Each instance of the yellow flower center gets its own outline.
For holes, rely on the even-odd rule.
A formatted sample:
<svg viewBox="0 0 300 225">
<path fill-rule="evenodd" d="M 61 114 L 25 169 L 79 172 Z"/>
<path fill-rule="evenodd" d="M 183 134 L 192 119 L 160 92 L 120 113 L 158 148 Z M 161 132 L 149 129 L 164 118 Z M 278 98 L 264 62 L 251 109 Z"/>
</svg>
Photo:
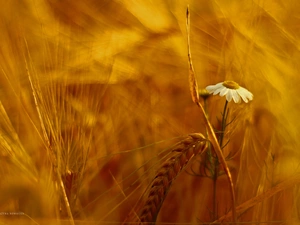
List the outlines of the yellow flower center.
<svg viewBox="0 0 300 225">
<path fill-rule="evenodd" d="M 223 84 L 224 87 L 231 89 L 238 89 L 240 87 L 239 84 L 234 81 L 224 81 Z"/>
</svg>

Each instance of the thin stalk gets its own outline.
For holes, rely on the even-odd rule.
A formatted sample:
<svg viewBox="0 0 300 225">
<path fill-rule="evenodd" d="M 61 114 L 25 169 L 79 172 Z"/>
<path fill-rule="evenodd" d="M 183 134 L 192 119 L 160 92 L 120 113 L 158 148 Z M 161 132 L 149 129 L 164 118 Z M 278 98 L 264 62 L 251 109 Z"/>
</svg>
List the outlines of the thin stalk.
<svg viewBox="0 0 300 225">
<path fill-rule="evenodd" d="M 213 182 L 213 220 L 217 220 L 218 217 L 217 200 L 216 196 L 217 192 L 217 182 L 219 171 L 219 162 L 218 158 L 215 158 L 214 163 Z M 223 111 L 221 125 L 221 129 L 219 139 L 218 138 L 219 145 L 221 148 L 222 150 L 223 146 L 223 142 L 226 126 L 226 124 L 228 112 L 227 105 L 228 107 L 228 101 L 226 100 Z"/>
<path fill-rule="evenodd" d="M 227 111 L 226 113 L 227 109 L 228 101 L 226 100 L 224 107 L 223 113 L 222 116 L 221 128 L 221 132 L 219 138 L 219 144 L 222 149 L 224 136 L 226 125 L 227 115 Z"/>
<path fill-rule="evenodd" d="M 208 155 L 208 159 L 211 166 L 210 167 L 210 173 L 213 177 L 214 172 L 214 168 L 212 168 L 212 165 L 214 165 L 213 158 L 212 154 L 211 145 L 212 144 L 208 143 L 208 149 L 206 154 Z M 208 109 L 207 98 L 204 98 L 204 108 L 205 114 L 207 118 L 209 117 L 208 113 Z M 206 128 L 206 134 L 205 136 L 208 140 L 208 132 Z"/>
<path fill-rule="evenodd" d="M 213 216 L 213 220 L 216 220 L 218 217 L 217 199 L 216 194 L 217 196 L 217 187 L 218 171 L 219 165 L 218 158 L 215 158 L 214 162 L 213 179 L 213 214 L 212 214 Z"/>
<path fill-rule="evenodd" d="M 217 220 L 218 216 L 217 209 L 217 201 L 216 197 L 217 189 L 218 168 L 218 163 L 219 165 L 218 158 L 213 157 L 211 148 L 211 144 L 209 142 L 208 148 L 207 155 L 208 153 L 208 158 L 210 165 L 210 174 L 213 181 L 213 198 L 212 217 L 214 221 Z M 208 118 L 208 109 L 207 100 L 208 99 L 204 98 L 204 109 L 206 117 Z M 206 138 L 208 138 L 208 132 L 206 128 Z"/>
<path fill-rule="evenodd" d="M 230 186 L 231 198 L 232 206 L 232 210 L 233 224 L 236 224 L 237 220 L 236 215 L 236 205 L 234 187 L 232 177 L 224 156 L 216 136 L 212 126 L 209 121 L 207 117 L 204 109 L 202 105 L 200 103 L 196 105 L 198 105 L 203 118 L 204 118 L 204 122 L 207 129 L 208 138 L 210 141 L 218 158 L 220 162 L 224 168 L 225 173 L 227 177 Z"/>
<path fill-rule="evenodd" d="M 189 70 L 189 80 L 191 96 L 193 101 L 196 105 L 200 107 L 200 110 L 204 120 L 207 131 L 208 138 L 211 143 L 218 158 L 218 159 L 224 168 L 225 173 L 227 176 L 230 187 L 232 204 L 233 216 L 233 221 L 235 225 L 236 223 L 236 219 L 235 204 L 236 206 L 235 200 L 235 196 L 233 183 L 231 174 L 220 146 L 214 131 L 213 128 L 210 123 L 203 107 L 199 100 L 199 97 L 197 81 L 195 77 L 195 73 L 193 65 L 192 60 L 190 45 L 190 19 L 189 6 L 187 7 L 186 18 L 187 39 Z"/>
</svg>

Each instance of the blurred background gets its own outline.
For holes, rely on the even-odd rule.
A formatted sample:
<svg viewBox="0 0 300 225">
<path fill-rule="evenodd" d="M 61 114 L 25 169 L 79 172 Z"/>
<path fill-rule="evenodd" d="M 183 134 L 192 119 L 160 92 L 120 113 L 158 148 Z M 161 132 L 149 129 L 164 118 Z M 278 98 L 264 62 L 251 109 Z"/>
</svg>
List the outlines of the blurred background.
<svg viewBox="0 0 300 225">
<path fill-rule="evenodd" d="M 119 224 L 133 211 L 138 212 L 137 204 L 143 202 L 144 193 L 162 162 L 158 154 L 169 149 L 185 135 L 196 132 L 206 133 L 199 109 L 192 101 L 189 93 L 186 21 L 186 9 L 189 4 L 191 25 L 191 52 L 199 88 L 227 80 L 234 80 L 253 93 L 255 99 L 251 103 L 229 104 L 229 117 L 234 120 L 227 129 L 225 136 L 229 142 L 223 154 L 233 156 L 227 161 L 234 179 L 237 203 L 239 205 L 269 190 L 282 182 L 292 179 L 289 184 L 284 184 L 281 190 L 269 198 L 264 197 L 239 215 L 239 221 L 260 224 L 299 224 L 300 203 L 299 180 L 293 178 L 299 171 L 299 94 L 300 2 L 296 0 L 247 0 L 243 1 L 169 0 L 160 1 L 90 0 L 82 1 L 60 0 L 12 0 L 1 2 L 0 19 L 0 159 L 0 205 L 0 220 L 7 224 L 68 224 L 71 214 L 76 224 L 86 223 L 105 224 L 112 222 Z M 216 199 L 213 200 L 212 179 L 197 173 L 191 174 L 203 162 L 199 159 L 193 161 L 188 169 L 176 179 L 158 215 L 158 223 L 177 223 L 196 224 L 202 222 L 213 222 L 214 216 L 221 217 L 231 210 L 230 193 L 225 175 L 219 176 L 216 185 Z M 214 127 L 218 128 L 225 99 L 218 96 L 213 96 L 207 99 L 209 119 Z M 217 204 L 217 212 L 212 216 L 213 201 Z M 17 211 L 19 215 L 6 215 Z"/>
</svg>

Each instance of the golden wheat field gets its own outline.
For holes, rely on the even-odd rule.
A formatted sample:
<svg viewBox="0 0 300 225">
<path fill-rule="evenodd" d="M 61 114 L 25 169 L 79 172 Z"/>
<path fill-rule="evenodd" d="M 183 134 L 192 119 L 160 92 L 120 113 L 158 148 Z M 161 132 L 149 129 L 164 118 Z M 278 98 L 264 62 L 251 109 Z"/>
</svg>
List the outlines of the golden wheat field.
<svg viewBox="0 0 300 225">
<path fill-rule="evenodd" d="M 51 225 L 161 224 L 264 224 L 293 225 L 300 224 L 300 110 L 300 0 L 155 0 L 84 0 L 1 0 L 0 21 L 0 225 L 15 224 Z M 226 81 L 236 82 L 253 94 L 253 101 L 237 103 L 219 95 L 209 95 L 203 91 L 207 86 Z M 241 90 L 233 87 L 229 92 Z"/>
</svg>

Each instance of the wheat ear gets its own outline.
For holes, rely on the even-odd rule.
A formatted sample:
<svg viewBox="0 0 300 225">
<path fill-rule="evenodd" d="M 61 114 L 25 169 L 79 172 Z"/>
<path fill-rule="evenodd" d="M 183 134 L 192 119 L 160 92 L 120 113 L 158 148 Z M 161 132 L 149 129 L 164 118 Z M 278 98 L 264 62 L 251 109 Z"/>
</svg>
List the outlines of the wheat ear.
<svg viewBox="0 0 300 225">
<path fill-rule="evenodd" d="M 34 83 L 29 68 L 29 64 L 26 59 L 25 52 L 24 54 L 24 58 L 28 77 L 31 87 L 34 100 L 36 109 L 37 111 L 40 122 L 44 140 L 46 144 L 46 147 L 50 154 L 53 167 L 58 183 L 61 189 L 61 191 L 69 219 L 70 219 L 70 223 L 71 225 L 75 225 L 75 224 L 70 206 L 70 204 L 67 196 L 65 187 L 60 173 L 58 168 L 58 164 L 56 155 L 51 146 L 51 144 L 49 136 L 47 133 L 46 128 L 42 114 L 39 101 L 38 99 L 43 99 L 41 94 L 40 93 L 40 88 L 38 83 Z M 32 61 L 29 50 L 26 38 L 24 38 L 24 42 L 27 50 L 30 61 Z"/>
<path fill-rule="evenodd" d="M 146 202 L 140 212 L 139 222 L 144 223 L 150 222 L 155 223 L 156 219 L 162 205 L 173 182 L 178 176 L 180 172 L 184 169 L 194 156 L 205 151 L 207 144 L 205 137 L 200 133 L 190 134 L 190 135 L 182 141 L 177 144 L 173 147 L 171 152 L 172 156 L 166 160 L 157 172 L 155 177 L 151 183 Z"/>
</svg>

